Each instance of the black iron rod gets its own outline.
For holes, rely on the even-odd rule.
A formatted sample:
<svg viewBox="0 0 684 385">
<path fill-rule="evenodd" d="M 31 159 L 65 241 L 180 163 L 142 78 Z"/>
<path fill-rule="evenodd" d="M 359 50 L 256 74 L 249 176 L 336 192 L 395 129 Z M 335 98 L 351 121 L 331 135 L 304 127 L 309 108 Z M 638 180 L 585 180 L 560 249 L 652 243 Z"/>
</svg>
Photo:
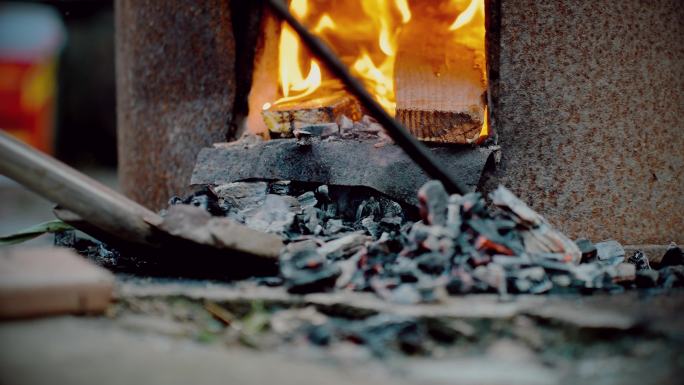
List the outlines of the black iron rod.
<svg viewBox="0 0 684 385">
<path fill-rule="evenodd" d="M 333 51 L 321 40 L 312 34 L 291 15 L 286 4 L 280 0 L 267 0 L 268 4 L 276 15 L 287 22 L 295 31 L 314 56 L 321 60 L 328 70 L 343 82 L 347 88 L 367 110 L 386 130 L 390 136 L 406 153 L 414 161 L 431 177 L 440 180 L 449 192 L 463 194 L 468 191 L 460 182 L 453 178 L 449 172 L 430 154 L 429 150 L 416 139 L 398 122 L 388 114 L 366 89 L 360 81 L 351 74 Z"/>
</svg>

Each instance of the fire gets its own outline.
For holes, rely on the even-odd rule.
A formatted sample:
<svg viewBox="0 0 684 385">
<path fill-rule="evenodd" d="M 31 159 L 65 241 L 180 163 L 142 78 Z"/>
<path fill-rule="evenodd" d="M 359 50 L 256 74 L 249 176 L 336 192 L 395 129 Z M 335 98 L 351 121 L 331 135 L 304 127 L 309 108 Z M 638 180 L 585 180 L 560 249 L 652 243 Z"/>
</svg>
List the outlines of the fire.
<svg viewBox="0 0 684 385">
<path fill-rule="evenodd" d="M 371 93 L 373 93 L 377 101 L 387 110 L 393 113 L 396 107 L 394 100 L 394 82 L 392 77 L 393 71 L 394 61 L 393 57 L 386 58 L 380 66 L 376 66 L 367 52 L 364 52 L 361 57 L 354 62 L 352 68 L 356 73 L 360 75 L 368 87 Z"/>
<path fill-rule="evenodd" d="M 314 60 L 310 60 L 308 76 L 304 77 L 300 64 L 300 41 L 296 34 L 287 24 L 283 23 L 279 43 L 279 80 L 281 87 L 283 97 L 279 99 L 276 103 L 281 103 L 292 100 L 300 99 L 312 94 L 321 84 L 322 80 L 320 66 Z M 305 17 L 308 11 L 308 0 L 293 0 L 290 4 L 290 9 L 291 13 L 300 19 Z"/>
<path fill-rule="evenodd" d="M 320 19 L 316 25 L 313 30 L 314 33 L 319 34 L 320 34 L 326 30 L 326 29 L 335 30 L 337 27 L 335 23 L 332 19 L 328 14 L 324 14 Z"/>
<path fill-rule="evenodd" d="M 310 2 L 306 0 L 292 0 L 289 7 L 291 13 L 320 37 L 333 45 L 342 59 L 365 84 L 381 105 L 390 113 L 394 113 L 396 107 L 393 76 L 397 47 L 397 39 L 401 26 L 409 22 L 412 17 L 407 0 L 360 0 L 361 10 L 368 23 L 358 23 L 359 0 L 354 1 L 346 0 L 331 2 L 323 10 L 320 2 Z M 307 56 L 302 54 L 299 40 L 294 32 L 286 23 L 282 23 L 278 51 L 280 99 L 264 105 L 265 110 L 275 105 L 298 100 L 304 100 L 312 95 L 341 89 L 340 83 L 321 71 L 319 63 L 312 59 L 301 60 Z M 335 20 L 330 14 L 337 15 Z"/>
<path fill-rule="evenodd" d="M 332 47 L 340 57 L 363 82 L 375 98 L 389 113 L 394 114 L 396 109 L 394 79 L 394 69 L 398 48 L 398 38 L 403 26 L 411 21 L 412 15 L 408 0 L 346 0 L 326 1 L 291 0 L 289 10 L 296 18 Z M 323 70 L 318 62 L 302 49 L 300 40 L 286 23 L 282 21 L 278 47 L 278 79 L 280 90 L 279 99 L 263 105 L 264 110 L 283 103 L 319 97 L 342 89 L 341 83 Z M 447 28 L 453 32 L 454 43 L 466 46 L 474 52 L 475 66 L 481 69 L 485 82 L 484 17 L 484 0 L 446 0 L 436 3 L 454 18 Z M 413 6 L 433 6 L 432 2 L 424 1 Z M 482 132 L 487 136 L 486 117 Z"/>
<path fill-rule="evenodd" d="M 484 55 L 485 47 L 485 31 L 484 20 L 485 16 L 484 9 L 484 0 L 470 0 L 469 4 L 465 8 L 459 7 L 459 9 L 464 9 L 458 15 L 452 24 L 450 25 L 449 30 L 454 32 L 456 43 L 470 48 Z M 464 0 L 454 1 L 457 3 L 464 3 Z"/>
<path fill-rule="evenodd" d="M 279 76 L 283 97 L 275 103 L 280 103 L 291 100 L 299 99 L 312 94 L 321 84 L 321 73 L 320 66 L 313 60 L 310 61 L 308 75 L 304 78 L 299 61 L 300 51 L 299 40 L 295 33 L 289 26 L 285 26 L 282 30 L 279 45 L 279 52 L 287 52 L 287 55 L 281 55 L 279 63 Z M 292 91 L 293 96 L 290 96 Z"/>
<path fill-rule="evenodd" d="M 454 32 L 454 37 L 455 43 L 468 47 L 474 52 L 474 65 L 480 69 L 482 73 L 482 79 L 485 85 L 487 80 L 486 75 L 485 36 L 486 33 L 484 20 L 485 18 L 485 11 L 484 0 L 453 0 L 457 8 L 462 10 L 448 29 Z M 480 136 L 481 140 L 485 138 L 489 135 L 488 120 L 488 111 L 485 107 L 484 116 L 484 120 Z M 468 6 L 464 6 L 467 2 Z"/>
</svg>

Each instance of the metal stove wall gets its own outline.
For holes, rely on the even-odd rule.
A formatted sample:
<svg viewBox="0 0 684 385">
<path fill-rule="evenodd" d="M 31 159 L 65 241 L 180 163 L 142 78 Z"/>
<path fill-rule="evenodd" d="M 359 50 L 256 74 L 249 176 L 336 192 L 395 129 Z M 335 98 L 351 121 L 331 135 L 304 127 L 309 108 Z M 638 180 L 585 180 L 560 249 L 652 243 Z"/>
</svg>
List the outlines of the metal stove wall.
<svg viewBox="0 0 684 385">
<path fill-rule="evenodd" d="M 628 244 L 684 242 L 684 8 L 679 0 L 656 0 L 647 2 L 636 0 L 610 1 L 578 0 L 558 1 L 530 0 L 502 0 L 490 3 L 500 16 L 499 42 L 495 42 L 492 68 L 498 71 L 498 84 L 493 84 L 495 122 L 503 155 L 501 166 L 486 182 L 486 190 L 502 182 L 572 237 L 588 236 L 595 240 L 614 238 Z"/>
<path fill-rule="evenodd" d="M 183 2 L 160 0 L 119 0 L 115 3 L 116 19 L 116 50 L 118 151 L 121 188 L 128 196 L 153 209 L 164 207 L 172 194 L 186 194 L 196 155 L 200 149 L 214 142 L 225 141 L 229 126 L 235 94 L 235 42 L 233 36 L 230 5 L 227 0 L 206 0 L 194 2 Z"/>
</svg>

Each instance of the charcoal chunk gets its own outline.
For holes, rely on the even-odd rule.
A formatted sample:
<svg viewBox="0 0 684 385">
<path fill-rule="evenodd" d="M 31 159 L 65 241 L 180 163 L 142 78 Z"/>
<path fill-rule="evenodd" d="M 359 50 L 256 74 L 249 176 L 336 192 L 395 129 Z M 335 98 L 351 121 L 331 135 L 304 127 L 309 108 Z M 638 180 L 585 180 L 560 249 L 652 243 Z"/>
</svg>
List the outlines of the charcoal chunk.
<svg viewBox="0 0 684 385">
<path fill-rule="evenodd" d="M 341 269 L 336 265 L 327 260 L 325 257 L 318 252 L 315 242 L 310 242 L 306 241 L 288 245 L 283 251 L 280 258 L 281 274 L 290 293 L 309 293 L 329 290 L 334 287 L 336 280 L 341 273 Z"/>
<path fill-rule="evenodd" d="M 659 285 L 666 289 L 684 286 L 684 265 L 680 265 L 676 266 L 668 266 L 663 268 L 659 270 Z"/>
<path fill-rule="evenodd" d="M 381 232 L 379 224 L 373 220 L 373 217 L 366 217 L 361 220 L 361 224 L 363 227 L 367 232 L 369 234 L 375 239 L 379 238 L 381 234 Z"/>
<path fill-rule="evenodd" d="M 609 265 L 616 265 L 624 261 L 625 253 L 624 249 L 620 243 L 614 240 L 610 240 L 596 243 L 595 247 L 596 245 L 598 259 L 601 263 Z"/>
<path fill-rule="evenodd" d="M 330 196 L 329 195 L 329 187 L 326 185 L 321 185 L 315 190 L 315 194 L 318 200 L 324 202 L 330 202 L 331 200 Z"/>
<path fill-rule="evenodd" d="M 628 262 L 635 265 L 637 271 L 647 270 L 651 269 L 648 258 L 644 252 L 637 250 L 632 256 L 628 258 Z"/>
<path fill-rule="evenodd" d="M 580 263 L 587 263 L 596 261 L 597 257 L 597 250 L 594 244 L 590 240 L 586 239 L 579 239 L 575 241 L 575 242 L 579 248 L 582 254 Z"/>
<path fill-rule="evenodd" d="M 70 248 L 74 248 L 76 244 L 77 239 L 75 230 L 71 229 L 54 233 L 54 245 L 56 246 Z"/>
<path fill-rule="evenodd" d="M 283 181 L 276 181 L 271 183 L 269 187 L 269 193 L 273 194 L 282 195 L 289 195 L 291 190 L 291 185 L 292 185 L 291 181 L 287 180 Z"/>
<path fill-rule="evenodd" d="M 249 227 L 253 229 L 269 233 L 282 233 L 289 229 L 293 224 L 295 217 L 301 210 L 299 203 L 294 197 L 271 194 L 268 194 L 263 202 L 259 207 L 243 212 L 245 224 Z"/>
<path fill-rule="evenodd" d="M 442 274 L 446 271 L 449 266 L 449 260 L 448 256 L 440 253 L 433 252 L 422 255 L 416 259 L 417 267 L 423 272 L 427 274 L 434 275 L 438 275 Z"/>
<path fill-rule="evenodd" d="M 659 278 L 659 272 L 655 270 L 649 270 L 640 270 L 636 272 L 635 283 L 638 288 L 652 288 L 657 286 Z"/>
<path fill-rule="evenodd" d="M 333 330 L 330 324 L 324 324 L 322 325 L 315 325 L 309 330 L 308 335 L 308 340 L 315 345 L 322 346 L 328 346 L 333 339 Z"/>
<path fill-rule="evenodd" d="M 318 253 L 322 254 L 329 260 L 335 260 L 344 258 L 359 251 L 370 239 L 365 235 L 358 233 L 350 233 L 340 238 L 326 242 L 326 243 L 317 249 Z"/>
<path fill-rule="evenodd" d="M 614 273 L 613 282 L 623 285 L 628 285 L 634 282 L 636 274 L 636 265 L 629 263 L 619 263 L 615 268 Z"/>
<path fill-rule="evenodd" d="M 423 220 L 426 224 L 433 225 L 438 225 L 442 226 L 446 225 L 447 215 L 447 208 L 449 200 L 449 196 L 441 182 L 434 180 L 428 182 L 422 186 L 418 193 L 419 205 Z"/>
<path fill-rule="evenodd" d="M 368 199 L 363 201 L 358 207 L 356 213 L 356 221 L 361 222 L 365 218 L 369 217 L 378 218 L 378 219 L 382 217 L 382 211 L 380 203 L 373 196 Z"/>
<path fill-rule="evenodd" d="M 269 185 L 265 182 L 234 182 L 217 186 L 212 189 L 219 199 L 219 204 L 225 209 L 231 209 L 237 211 L 253 209 L 259 206 L 265 201 Z"/>
<path fill-rule="evenodd" d="M 681 249 L 675 243 L 671 243 L 668 248 L 666 252 L 662 258 L 660 262 L 660 268 L 672 266 L 684 265 L 684 254 Z"/>
<path fill-rule="evenodd" d="M 347 229 L 347 227 L 346 227 L 341 219 L 331 219 L 326 222 L 325 227 L 325 233 L 328 235 L 334 235 L 343 231 Z"/>
<path fill-rule="evenodd" d="M 318 202 L 316 198 L 315 193 L 312 191 L 308 191 L 298 196 L 297 199 L 302 207 L 314 207 Z"/>
<path fill-rule="evenodd" d="M 521 293 L 540 294 L 549 291 L 553 286 L 553 284 L 542 267 L 530 267 L 513 272 L 511 275 L 513 279 L 513 288 L 516 292 Z"/>
<path fill-rule="evenodd" d="M 462 195 L 454 194 L 449 197 L 447 208 L 447 225 L 451 228 L 460 230 L 462 223 L 461 212 L 461 208 L 463 199 Z"/>
<path fill-rule="evenodd" d="M 182 199 L 176 196 L 171 197 L 168 202 L 169 206 L 182 204 L 195 206 L 201 208 L 206 211 L 215 216 L 224 216 L 226 211 L 225 208 L 221 207 L 219 198 L 211 188 L 203 188 Z"/>
</svg>

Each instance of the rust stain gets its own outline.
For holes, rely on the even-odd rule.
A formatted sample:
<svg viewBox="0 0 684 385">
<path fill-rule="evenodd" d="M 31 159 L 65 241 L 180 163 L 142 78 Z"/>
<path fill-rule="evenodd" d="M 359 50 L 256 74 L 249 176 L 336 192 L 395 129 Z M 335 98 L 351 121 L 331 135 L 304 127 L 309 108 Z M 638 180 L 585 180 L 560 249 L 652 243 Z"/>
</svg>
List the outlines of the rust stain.
<svg viewBox="0 0 684 385">
<path fill-rule="evenodd" d="M 153 209 L 164 207 L 170 196 L 187 192 L 195 157 L 201 148 L 226 139 L 235 95 L 235 81 L 234 77 L 235 55 L 229 0 L 206 0 L 194 2 L 177 2 L 161 0 L 116 0 L 116 28 L 117 114 L 119 150 L 119 172 L 122 189 L 131 198 Z"/>
<path fill-rule="evenodd" d="M 490 189 L 502 182 L 574 238 L 584 236 L 596 240 L 613 238 L 627 244 L 661 244 L 673 241 L 684 244 L 684 74 L 684 9 L 678 0 L 599 2 L 587 0 L 574 0 L 561 2 L 500 0 L 500 41 L 497 47 L 499 84 L 493 86 L 498 93 L 495 115 L 498 138 L 503 150 L 502 165 L 493 177 L 487 180 L 485 188 Z"/>
</svg>

